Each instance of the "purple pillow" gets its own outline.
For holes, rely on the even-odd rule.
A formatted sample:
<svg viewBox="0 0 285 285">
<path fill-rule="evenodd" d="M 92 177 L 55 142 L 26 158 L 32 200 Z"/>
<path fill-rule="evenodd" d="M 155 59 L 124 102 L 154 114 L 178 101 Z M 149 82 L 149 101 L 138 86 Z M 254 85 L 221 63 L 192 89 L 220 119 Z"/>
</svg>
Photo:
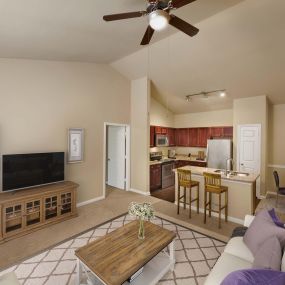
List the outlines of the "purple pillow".
<svg viewBox="0 0 285 285">
<path fill-rule="evenodd" d="M 281 267 L 282 251 L 279 240 L 278 240 L 276 236 L 272 236 L 263 243 L 256 253 L 254 257 L 253 268 L 260 269 L 271 269 L 279 271 Z"/>
<path fill-rule="evenodd" d="M 232 272 L 228 275 L 226 277 L 222 282 L 221 285 L 266 285 L 270 284 L 279 285 L 284 285 L 285 283 L 285 272 L 276 271 L 272 270 L 256 269 L 249 269 L 245 270 L 240 270 Z"/>
<path fill-rule="evenodd" d="M 277 225 L 278 227 L 285 228 L 285 226 L 283 222 L 279 220 L 279 218 L 277 216 L 274 208 L 272 208 L 272 209 L 268 211 L 268 212 L 272 219 L 276 226 Z"/>
<path fill-rule="evenodd" d="M 282 250 L 285 245 L 285 229 L 276 226 L 274 222 L 272 221 L 271 217 L 266 209 L 265 210 L 260 211 L 254 219 L 250 225 L 244 236 L 243 240 L 254 256 L 258 250 L 266 240 L 273 236 L 277 237 L 280 243 Z"/>
</svg>

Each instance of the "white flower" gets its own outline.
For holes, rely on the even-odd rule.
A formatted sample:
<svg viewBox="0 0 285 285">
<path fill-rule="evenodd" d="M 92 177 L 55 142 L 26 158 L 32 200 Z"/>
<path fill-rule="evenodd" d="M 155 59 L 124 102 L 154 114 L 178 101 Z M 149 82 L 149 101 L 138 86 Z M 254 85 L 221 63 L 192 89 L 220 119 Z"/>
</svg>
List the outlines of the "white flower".
<svg viewBox="0 0 285 285">
<path fill-rule="evenodd" d="M 138 217 L 144 220 L 147 219 L 149 220 L 150 219 L 154 217 L 154 210 L 151 204 L 149 203 L 141 203 L 131 202 L 129 206 L 129 214 L 132 216 Z"/>
</svg>

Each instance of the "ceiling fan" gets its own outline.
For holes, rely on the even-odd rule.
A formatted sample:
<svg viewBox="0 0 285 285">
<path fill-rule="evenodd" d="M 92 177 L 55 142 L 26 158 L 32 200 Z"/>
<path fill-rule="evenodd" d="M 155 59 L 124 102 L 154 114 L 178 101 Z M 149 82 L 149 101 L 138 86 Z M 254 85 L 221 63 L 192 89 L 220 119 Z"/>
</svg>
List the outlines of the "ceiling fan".
<svg viewBox="0 0 285 285">
<path fill-rule="evenodd" d="M 176 16 L 170 13 L 172 10 L 177 9 L 197 0 L 147 0 L 147 6 L 146 11 L 141 11 L 131 12 L 116 14 L 106 15 L 102 17 L 106 21 L 112 21 L 132 18 L 136 18 L 144 16 L 149 16 L 149 24 L 141 42 L 141 45 L 145 45 L 149 44 L 152 37 L 154 33 L 154 31 L 158 31 L 166 28 L 168 24 L 173 26 L 188 35 L 192 37 L 196 35 L 200 30 Z"/>
</svg>

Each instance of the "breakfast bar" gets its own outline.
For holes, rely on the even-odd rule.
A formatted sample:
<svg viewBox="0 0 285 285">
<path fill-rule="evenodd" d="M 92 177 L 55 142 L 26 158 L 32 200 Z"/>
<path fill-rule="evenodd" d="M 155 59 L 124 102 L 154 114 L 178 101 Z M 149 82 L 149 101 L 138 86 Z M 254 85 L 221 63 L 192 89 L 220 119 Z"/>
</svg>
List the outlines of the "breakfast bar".
<svg viewBox="0 0 285 285">
<path fill-rule="evenodd" d="M 260 175 L 258 174 L 249 174 L 234 172 L 230 175 L 229 174 L 225 175 L 222 170 L 215 169 L 211 168 L 190 166 L 185 166 L 178 169 L 190 170 L 192 175 L 192 180 L 198 181 L 200 184 L 199 194 L 200 198 L 199 206 L 201 214 L 203 210 L 204 200 L 204 179 L 203 174 L 204 172 L 213 173 L 220 173 L 222 180 L 222 185 L 227 186 L 229 194 L 228 207 L 229 205 L 228 212 L 229 220 L 236 222 L 242 222 L 242 220 L 246 214 L 253 214 L 255 210 L 256 206 L 256 185 Z M 175 169 L 175 203 L 177 203 L 177 192 L 178 188 L 177 169 Z M 213 207 L 215 208 L 217 204 L 217 200 L 213 199 Z M 189 201 L 188 196 L 185 201 Z M 196 209 L 192 206 L 192 210 Z M 186 196 L 189 193 L 188 190 Z"/>
</svg>

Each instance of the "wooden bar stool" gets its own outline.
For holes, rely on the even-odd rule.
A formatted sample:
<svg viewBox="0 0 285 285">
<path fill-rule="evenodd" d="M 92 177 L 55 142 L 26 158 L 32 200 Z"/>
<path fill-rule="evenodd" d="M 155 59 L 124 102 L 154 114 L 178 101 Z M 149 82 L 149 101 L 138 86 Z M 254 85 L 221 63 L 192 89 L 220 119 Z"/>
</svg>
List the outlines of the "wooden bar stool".
<svg viewBox="0 0 285 285">
<path fill-rule="evenodd" d="M 197 181 L 193 181 L 191 178 L 191 171 L 189 170 L 177 169 L 178 178 L 178 182 L 177 203 L 177 214 L 179 214 L 180 207 L 180 203 L 181 199 L 183 199 L 184 209 L 186 209 L 186 204 L 190 205 L 189 206 L 189 218 L 191 218 L 191 204 L 196 201 L 197 208 L 197 212 L 199 215 L 199 182 Z M 197 187 L 197 193 L 196 198 L 192 198 L 192 188 L 195 188 L 193 187 Z M 188 188 L 189 190 L 189 203 L 186 202 L 186 192 Z M 181 187 L 185 188 L 184 189 L 184 193 L 181 197 L 180 195 Z"/>
<path fill-rule="evenodd" d="M 221 185 L 221 174 L 204 173 L 205 190 L 204 193 L 204 223 L 206 223 L 206 214 L 207 208 L 209 211 L 209 217 L 211 217 L 211 212 L 215 212 L 219 214 L 219 228 L 221 228 L 221 213 L 224 208 L 225 212 L 225 220 L 227 223 L 228 215 L 228 187 L 224 186 Z M 212 209 L 212 194 L 218 194 L 219 200 L 219 207 L 218 211 Z M 221 201 L 221 197 L 224 192 L 225 196 L 225 203 L 222 207 Z M 208 198 L 208 192 L 209 194 L 209 201 Z"/>
</svg>

